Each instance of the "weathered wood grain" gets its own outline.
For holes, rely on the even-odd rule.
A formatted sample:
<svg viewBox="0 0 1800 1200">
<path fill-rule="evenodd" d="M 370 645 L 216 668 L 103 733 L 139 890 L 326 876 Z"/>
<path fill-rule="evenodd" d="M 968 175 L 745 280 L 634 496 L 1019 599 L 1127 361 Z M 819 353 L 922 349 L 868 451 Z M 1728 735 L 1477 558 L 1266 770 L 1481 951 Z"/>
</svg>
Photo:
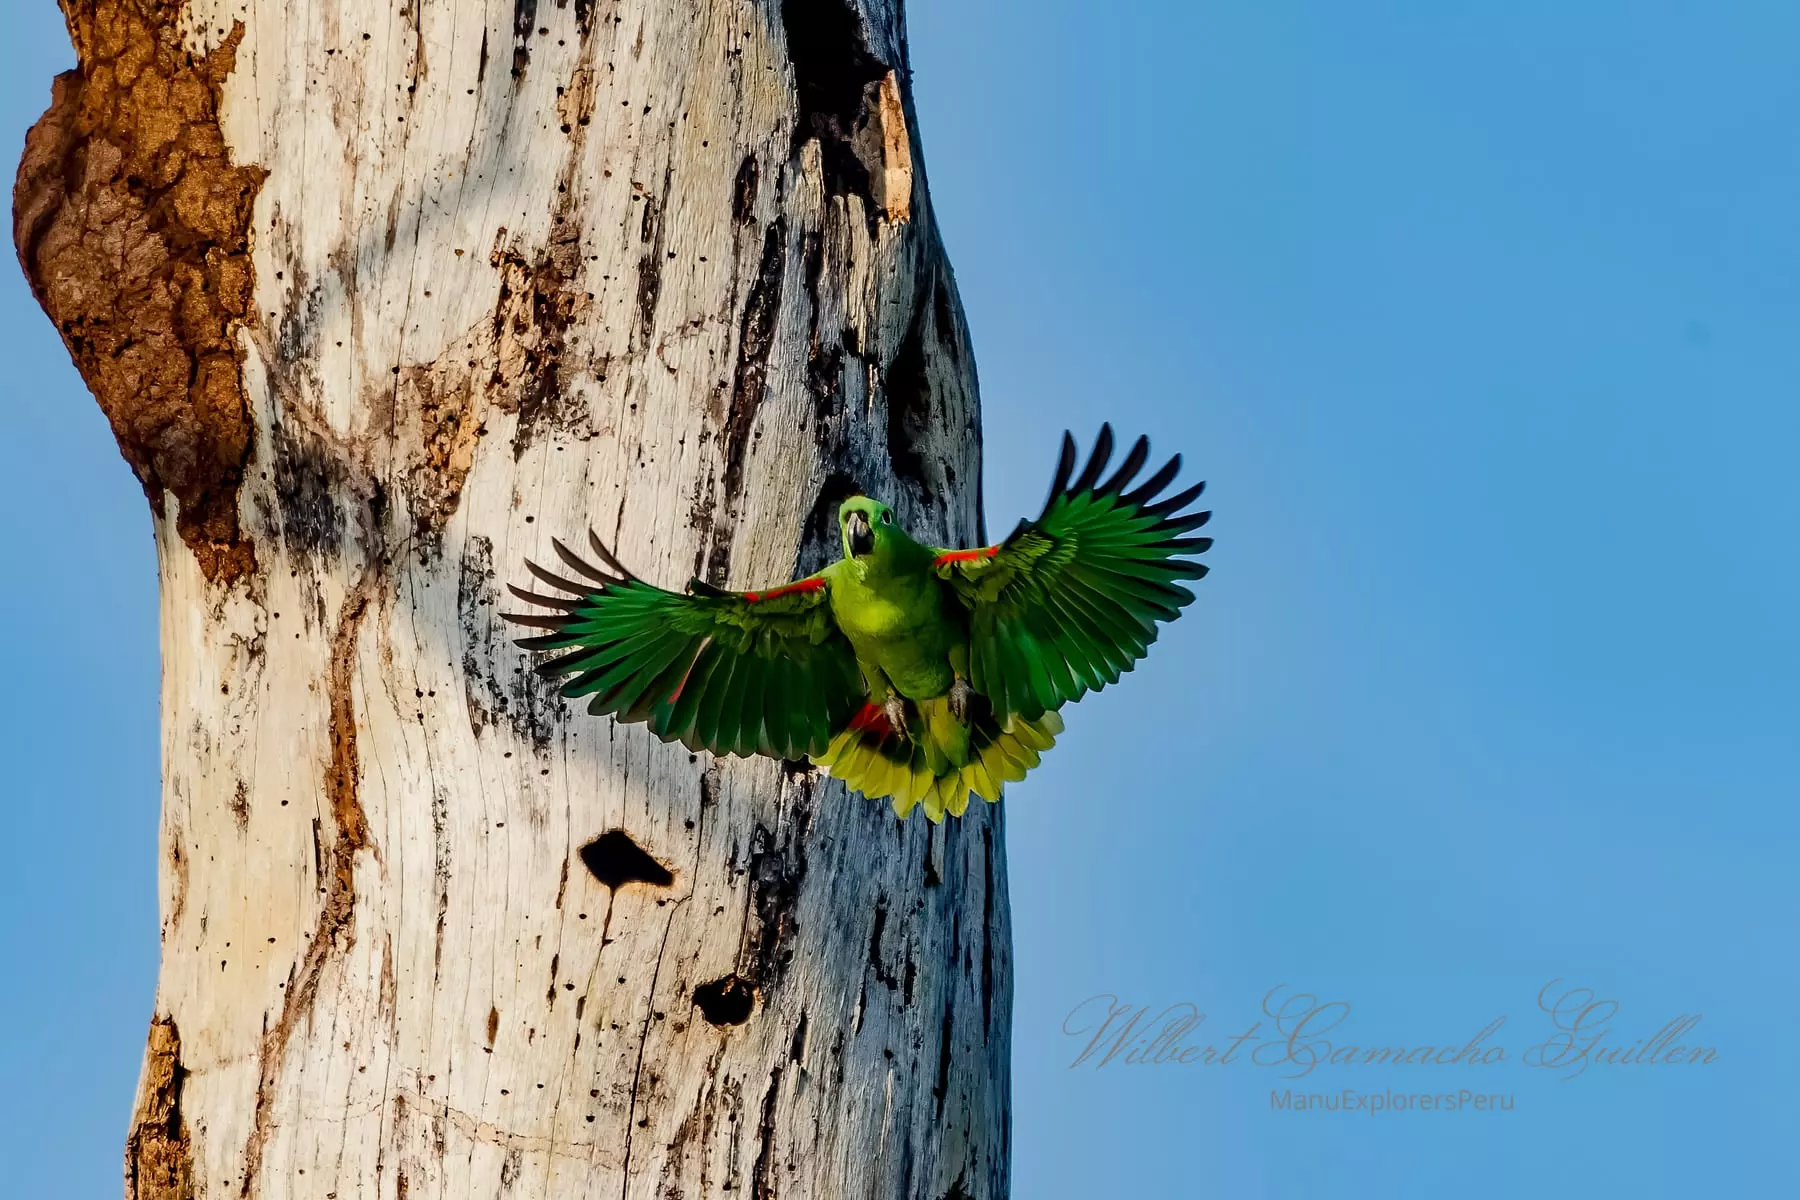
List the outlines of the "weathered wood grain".
<svg viewBox="0 0 1800 1200">
<path fill-rule="evenodd" d="M 133 1197 L 390 1198 L 1003 1197 L 1007 1189 L 1009 934 L 998 810 L 934 829 L 789 764 L 711 760 L 587 714 L 547 692 L 498 619 L 503 583 L 592 525 L 646 579 L 768 586 L 824 561 L 838 499 L 860 489 L 894 502 L 915 532 L 962 544 L 978 538 L 979 426 L 972 355 L 926 192 L 897 0 L 408 0 L 65 0 L 80 59 L 28 146 L 14 200 L 20 258 L 145 484 L 157 520 L 164 657 L 163 956 L 156 1015 L 126 1178 Z M 617 830 L 668 875 L 630 860 Z"/>
</svg>

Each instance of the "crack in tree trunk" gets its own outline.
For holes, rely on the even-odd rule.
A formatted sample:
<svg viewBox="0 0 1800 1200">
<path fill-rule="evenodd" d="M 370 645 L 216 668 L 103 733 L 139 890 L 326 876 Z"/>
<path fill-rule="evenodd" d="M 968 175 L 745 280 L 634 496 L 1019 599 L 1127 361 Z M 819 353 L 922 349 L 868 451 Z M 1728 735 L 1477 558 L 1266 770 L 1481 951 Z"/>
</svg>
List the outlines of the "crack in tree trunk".
<svg viewBox="0 0 1800 1200">
<path fill-rule="evenodd" d="M 244 1171 L 240 1195 L 258 1196 L 263 1181 L 262 1162 L 271 1116 L 271 1102 L 296 1025 L 312 1015 L 322 977 L 333 958 L 344 955 L 353 944 L 356 907 L 355 856 L 370 845 L 367 821 L 359 799 L 356 713 L 353 694 L 358 637 L 376 585 L 374 573 L 366 570 L 341 607 L 331 645 L 328 676 L 330 757 L 323 785 L 334 829 L 325 860 L 324 894 L 315 929 L 294 976 L 290 976 L 282 1009 L 274 1027 L 265 1030 L 258 1056 L 260 1076 L 250 1134 L 243 1153 Z"/>
<path fill-rule="evenodd" d="M 181 1110 L 181 1090 L 186 1073 L 180 1060 L 181 1038 L 173 1020 L 163 1017 L 152 1020 L 136 1111 L 127 1141 L 125 1200 L 185 1200 L 192 1195 L 191 1145 Z"/>
</svg>

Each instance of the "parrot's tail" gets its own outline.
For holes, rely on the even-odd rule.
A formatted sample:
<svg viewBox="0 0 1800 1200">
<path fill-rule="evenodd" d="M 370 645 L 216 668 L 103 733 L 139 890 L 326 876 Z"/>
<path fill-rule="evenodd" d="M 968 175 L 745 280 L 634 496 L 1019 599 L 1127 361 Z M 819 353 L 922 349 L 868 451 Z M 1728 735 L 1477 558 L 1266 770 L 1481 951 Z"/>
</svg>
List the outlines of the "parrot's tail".
<svg viewBox="0 0 1800 1200">
<path fill-rule="evenodd" d="M 1004 784 L 1021 780 L 1039 763 L 1041 752 L 1050 749 L 1064 726 L 1059 713 L 1050 710 L 1034 721 L 1012 716 L 1002 726 L 983 708 L 969 726 L 966 752 L 960 753 L 924 743 L 936 741 L 928 723 L 915 741 L 890 729 L 878 706 L 871 704 L 812 761 L 854 790 L 872 799 L 890 798 L 895 812 L 903 818 L 921 804 L 931 822 L 940 822 L 946 814 L 962 816 L 973 794 L 989 802 L 1000 800 Z"/>
</svg>

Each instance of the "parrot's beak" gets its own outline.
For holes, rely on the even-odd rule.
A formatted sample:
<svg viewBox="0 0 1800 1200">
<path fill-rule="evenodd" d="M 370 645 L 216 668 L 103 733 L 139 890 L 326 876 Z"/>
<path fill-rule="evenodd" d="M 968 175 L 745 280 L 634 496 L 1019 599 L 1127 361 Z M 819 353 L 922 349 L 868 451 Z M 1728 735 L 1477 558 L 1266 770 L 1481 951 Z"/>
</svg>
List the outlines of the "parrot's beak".
<svg viewBox="0 0 1800 1200">
<path fill-rule="evenodd" d="M 874 538 L 872 528 L 864 512 L 854 511 L 846 518 L 846 527 L 850 554 L 855 558 L 872 552 L 874 548 Z"/>
</svg>

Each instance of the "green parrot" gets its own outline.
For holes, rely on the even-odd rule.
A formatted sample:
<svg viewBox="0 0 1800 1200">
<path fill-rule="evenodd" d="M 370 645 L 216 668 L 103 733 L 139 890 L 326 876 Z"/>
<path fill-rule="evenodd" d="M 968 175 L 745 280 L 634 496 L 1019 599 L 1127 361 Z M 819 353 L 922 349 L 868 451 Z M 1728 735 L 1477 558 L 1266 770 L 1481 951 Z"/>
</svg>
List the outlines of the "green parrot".
<svg viewBox="0 0 1800 1200">
<path fill-rule="evenodd" d="M 1065 432 L 1057 478 L 1039 518 L 1021 522 L 1002 543 L 977 549 L 945 549 L 917 543 L 896 521 L 890 506 L 862 495 L 844 501 L 838 514 L 843 556 L 817 574 L 768 590 L 733 593 L 694 579 L 681 594 L 636 579 L 591 532 L 598 568 L 554 540 L 557 555 L 586 582 L 565 578 L 527 561 L 534 576 L 568 595 L 552 596 L 512 587 L 513 595 L 554 615 L 505 614 L 510 621 L 550 632 L 518 640 L 529 651 L 568 651 L 536 667 L 545 677 L 573 676 L 560 689 L 567 698 L 590 697 L 589 712 L 647 725 L 659 738 L 716 754 L 806 759 L 872 799 L 889 798 L 901 818 L 922 805 L 931 822 L 965 813 L 971 795 L 992 802 L 1036 765 L 1063 728 L 1060 707 L 1119 679 L 1194 595 L 1177 581 L 1200 579 L 1208 568 L 1184 556 L 1206 551 L 1211 538 L 1181 536 L 1205 524 L 1210 512 L 1184 513 L 1205 484 L 1162 498 L 1180 470 L 1179 455 L 1128 493 L 1150 450 L 1140 437 L 1115 473 L 1101 482 L 1115 443 L 1106 425 L 1078 479 L 1076 442 Z"/>
</svg>

